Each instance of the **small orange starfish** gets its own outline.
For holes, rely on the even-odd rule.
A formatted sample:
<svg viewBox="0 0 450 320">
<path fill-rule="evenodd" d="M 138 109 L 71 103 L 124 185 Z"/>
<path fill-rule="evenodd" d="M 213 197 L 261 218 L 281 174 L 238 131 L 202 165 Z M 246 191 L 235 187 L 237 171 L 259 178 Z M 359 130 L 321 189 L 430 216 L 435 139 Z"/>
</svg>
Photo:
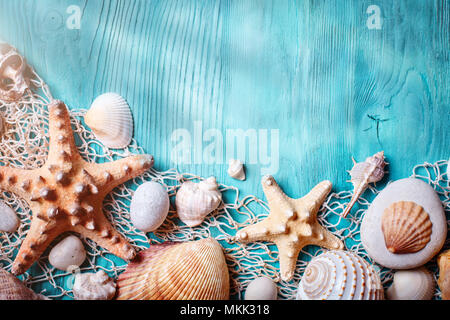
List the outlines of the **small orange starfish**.
<svg viewBox="0 0 450 320">
<path fill-rule="evenodd" d="M 52 101 L 49 106 L 49 127 L 50 141 L 48 159 L 43 167 L 32 170 L 28 170 L 6 167 L 0 167 L 0 189 L 12 192 L 23 198 L 28 202 L 33 213 L 31 226 L 14 261 L 11 272 L 16 275 L 22 274 L 35 262 L 54 239 L 63 232 L 73 231 L 89 238 L 112 253 L 126 260 L 132 259 L 135 255 L 135 250 L 121 234 L 114 229 L 103 213 L 103 198 L 117 186 L 143 173 L 153 165 L 153 157 L 149 155 L 138 155 L 103 164 L 89 163 L 83 160 L 77 149 L 71 127 L 69 113 L 64 103 L 60 101 Z"/>
<path fill-rule="evenodd" d="M 311 244 L 317 245 L 331 249 L 343 249 L 343 242 L 336 237 L 319 224 L 317 220 L 317 213 L 331 190 L 332 184 L 328 181 L 323 181 L 316 186 L 305 196 L 299 199 L 293 199 L 288 197 L 281 189 L 272 176 L 265 176 L 262 180 L 263 190 L 267 198 L 270 209 L 270 213 L 268 217 L 259 223 L 249 226 L 239 231 L 236 236 L 237 241 L 246 243 L 260 240 L 274 242 L 277 246 L 279 250 L 280 268 L 281 278 L 286 281 L 290 281 L 293 277 L 298 256 L 302 248 Z"/>
</svg>

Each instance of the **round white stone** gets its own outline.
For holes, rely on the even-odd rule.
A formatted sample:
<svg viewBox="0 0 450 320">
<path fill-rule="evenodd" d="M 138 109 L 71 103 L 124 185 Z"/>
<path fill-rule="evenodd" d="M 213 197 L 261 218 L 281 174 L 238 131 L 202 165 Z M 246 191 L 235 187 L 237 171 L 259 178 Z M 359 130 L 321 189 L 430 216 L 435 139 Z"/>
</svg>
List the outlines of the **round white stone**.
<svg viewBox="0 0 450 320">
<path fill-rule="evenodd" d="M 245 300 L 277 300 L 277 286 L 270 278 L 266 277 L 258 277 L 250 282 L 245 292 Z"/>
<path fill-rule="evenodd" d="M 49 254 L 49 263 L 59 270 L 68 271 L 69 267 L 78 266 L 82 264 L 86 257 L 86 252 L 82 242 L 78 237 L 72 235 L 65 238 L 60 242 L 52 248 Z"/>
<path fill-rule="evenodd" d="M 161 184 L 154 182 L 146 182 L 138 187 L 133 196 L 130 207 L 130 215 L 131 221 L 136 228 L 145 232 L 151 232 L 159 228 L 166 218 L 168 214 L 170 205 L 169 197 L 167 191 Z"/>
<path fill-rule="evenodd" d="M 0 231 L 12 233 L 16 231 L 18 227 L 20 222 L 14 210 L 4 203 L 0 201 Z"/>
<path fill-rule="evenodd" d="M 361 239 L 364 247 L 369 255 L 379 264 L 392 269 L 409 269 L 421 266 L 428 262 L 434 255 L 438 253 L 444 244 L 447 233 L 447 222 L 442 204 L 437 194 L 433 188 L 422 180 L 411 178 L 407 178 L 393 182 L 380 192 L 369 207 L 363 219 L 361 226 Z M 432 232 L 430 242 L 420 251 L 413 253 L 394 254 L 388 251 L 385 244 L 384 237 L 381 227 L 381 218 L 384 210 L 393 203 L 400 201 L 412 201 L 423 207 L 428 214 L 432 224 Z"/>
</svg>

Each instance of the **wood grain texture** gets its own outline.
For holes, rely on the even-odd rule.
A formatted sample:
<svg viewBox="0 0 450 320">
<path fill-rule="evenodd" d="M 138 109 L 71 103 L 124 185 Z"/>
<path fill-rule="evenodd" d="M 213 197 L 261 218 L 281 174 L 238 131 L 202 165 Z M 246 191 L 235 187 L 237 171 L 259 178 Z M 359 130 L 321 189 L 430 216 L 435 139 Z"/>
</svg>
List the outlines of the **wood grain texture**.
<svg viewBox="0 0 450 320">
<path fill-rule="evenodd" d="M 173 131 L 181 127 L 194 134 L 196 121 L 202 122 L 203 132 L 216 128 L 225 136 L 228 129 L 279 129 L 280 139 L 278 181 L 289 196 L 300 197 L 321 180 L 330 179 L 336 191 L 351 189 L 346 171 L 352 166 L 351 155 L 359 161 L 383 148 L 390 164 L 390 180 L 409 176 L 415 164 L 449 158 L 450 120 L 449 68 L 450 36 L 449 28 L 450 4 L 447 0 L 421 1 L 325 1 L 301 0 L 159 1 L 105 1 L 0 0 L 0 37 L 18 48 L 49 84 L 53 94 L 73 108 L 87 108 L 97 95 L 112 90 L 125 96 L 134 111 L 135 138 L 148 152 L 155 155 L 157 169 L 164 170 L 174 167 L 203 176 L 215 175 L 220 182 L 239 186 L 245 194 L 254 194 L 263 198 L 260 182 L 262 165 L 247 165 L 247 182 L 237 182 L 226 175 L 226 144 L 221 163 L 199 163 L 193 158 L 200 148 L 198 140 L 192 148 L 192 164 L 175 163 L 171 157 Z M 80 31 L 66 29 L 67 7 L 73 4 L 80 6 L 83 12 Z M 373 4 L 380 6 L 383 22 L 381 30 L 368 29 L 366 9 Z"/>
</svg>

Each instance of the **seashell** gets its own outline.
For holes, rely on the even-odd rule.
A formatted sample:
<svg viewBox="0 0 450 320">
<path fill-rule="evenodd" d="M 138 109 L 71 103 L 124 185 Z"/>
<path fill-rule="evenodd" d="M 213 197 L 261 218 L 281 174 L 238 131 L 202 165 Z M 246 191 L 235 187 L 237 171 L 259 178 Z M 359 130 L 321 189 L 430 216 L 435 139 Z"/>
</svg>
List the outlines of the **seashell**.
<svg viewBox="0 0 450 320">
<path fill-rule="evenodd" d="M 105 93 L 96 98 L 87 112 L 84 118 L 85 122 L 93 131 L 97 139 L 101 141 L 107 148 L 125 148 L 131 143 L 133 132 L 133 120 L 131 111 L 129 106 L 123 97 L 115 93 Z"/>
<path fill-rule="evenodd" d="M 48 300 L 48 298 L 42 295 L 36 293 L 32 290 L 25 286 L 21 281 L 11 274 L 4 269 L 0 268 L 0 300 Z"/>
<path fill-rule="evenodd" d="M 208 238 L 197 241 L 178 243 L 165 243 L 157 245 L 152 245 L 149 249 L 139 252 L 137 258 L 128 265 L 126 271 L 119 276 L 117 283 L 117 299 L 122 300 L 228 300 L 230 288 L 228 269 L 222 248 L 214 238 Z"/>
<path fill-rule="evenodd" d="M 300 282 L 297 294 L 297 300 L 384 300 L 384 295 L 383 288 L 378 274 L 371 265 L 361 257 L 350 251 L 332 250 L 313 258 L 307 266 Z"/>
<path fill-rule="evenodd" d="M 5 120 L 2 114 L 0 114 L 0 138 L 2 137 L 5 132 Z"/>
<path fill-rule="evenodd" d="M 245 292 L 245 300 L 277 300 L 277 286 L 270 278 L 266 277 L 258 277 L 250 282 Z"/>
<path fill-rule="evenodd" d="M 422 267 L 421 268 L 409 270 L 403 270 L 395 272 L 392 285 L 387 289 L 386 293 L 388 300 L 431 300 L 433 296 L 435 288 L 435 283 L 432 275 L 426 268 Z"/>
<path fill-rule="evenodd" d="M 430 240 L 432 225 L 427 212 L 419 205 L 414 202 L 408 201 L 400 201 L 391 204 L 388 208 L 385 209 L 381 219 L 381 226 L 385 241 L 386 246 L 389 251 L 393 253 L 412 253 L 417 252 L 424 248 Z"/>
<path fill-rule="evenodd" d="M 86 252 L 84 248 L 83 244 L 79 238 L 75 236 L 71 235 L 65 238 L 52 248 L 49 254 L 49 261 L 51 265 L 60 270 L 67 271 L 74 266 L 80 266 L 84 261 L 86 257 Z"/>
<path fill-rule="evenodd" d="M 438 262 L 439 270 L 439 275 L 438 284 L 441 291 L 441 296 L 443 300 L 450 300 L 450 250 L 446 250 L 446 251 L 439 255 L 437 262 Z"/>
<path fill-rule="evenodd" d="M 215 177 L 211 177 L 198 183 L 187 181 L 183 183 L 176 195 L 176 204 L 177 212 L 181 220 L 187 225 L 193 227 L 201 224 L 206 216 L 213 211 L 218 208 L 222 200 L 222 196 L 218 188 Z"/>
<path fill-rule="evenodd" d="M 17 216 L 14 210 L 4 203 L 0 201 L 0 231 L 12 233 L 16 231 L 20 223 L 20 221 Z"/>
<path fill-rule="evenodd" d="M 384 176 L 384 168 L 386 164 L 384 160 L 384 153 L 385 152 L 381 151 L 372 156 L 367 158 L 364 162 L 358 163 L 352 158 L 354 164 L 353 168 L 349 172 L 351 177 L 351 181 L 354 187 L 353 195 L 349 203 L 346 208 L 343 212 L 342 216 L 345 218 L 351 210 L 354 205 L 358 199 L 364 192 L 368 187 L 369 183 L 374 183 L 380 181 Z"/>
<path fill-rule="evenodd" d="M 228 170 L 228 175 L 233 178 L 239 180 L 243 181 L 246 179 L 243 162 L 241 160 L 231 159 L 230 158 Z"/>
<path fill-rule="evenodd" d="M 76 300 L 109 300 L 113 298 L 116 292 L 116 285 L 113 279 L 111 279 L 102 269 L 96 273 L 80 273 L 76 275 L 73 288 L 73 293 Z"/>
<path fill-rule="evenodd" d="M 393 269 L 411 269 L 419 267 L 425 264 L 440 251 L 444 244 L 447 234 L 447 222 L 441 201 L 435 190 L 424 181 L 413 178 L 406 178 L 391 183 L 376 196 L 363 217 L 360 230 L 362 243 L 366 251 L 374 261 L 383 266 Z M 395 209 L 409 211 L 408 207 L 415 209 L 409 214 L 397 219 L 407 218 L 409 224 L 418 226 L 422 229 L 403 231 L 396 237 L 386 243 L 384 229 L 392 233 L 401 226 L 388 226 L 388 219 L 385 213 Z M 428 215 L 429 223 L 423 223 L 413 217 L 419 213 L 424 220 Z M 397 251 L 397 253 L 391 252 L 387 247 L 392 246 L 392 241 L 396 242 L 396 249 L 391 248 L 392 251 Z M 401 209 L 401 202 L 410 202 L 405 206 Z M 412 235 L 411 241 L 407 240 L 408 234 Z M 430 222 L 431 224 L 431 233 L 428 238 Z M 403 241 L 402 246 L 397 242 Z M 391 217 L 396 216 L 391 212 Z M 424 237 L 418 235 L 422 233 Z"/>
<path fill-rule="evenodd" d="M 28 81 L 25 76 L 27 65 L 22 57 L 15 48 L 5 43 L 0 43 L 0 99 L 9 102 L 18 101 L 24 94 L 28 87 Z"/>
<path fill-rule="evenodd" d="M 131 221 L 135 227 L 145 232 L 150 232 L 156 230 L 164 221 L 167 217 L 170 205 L 169 197 L 167 191 L 161 184 L 154 182 L 146 182 L 138 187 L 133 196 L 130 207 L 130 215 Z"/>
</svg>

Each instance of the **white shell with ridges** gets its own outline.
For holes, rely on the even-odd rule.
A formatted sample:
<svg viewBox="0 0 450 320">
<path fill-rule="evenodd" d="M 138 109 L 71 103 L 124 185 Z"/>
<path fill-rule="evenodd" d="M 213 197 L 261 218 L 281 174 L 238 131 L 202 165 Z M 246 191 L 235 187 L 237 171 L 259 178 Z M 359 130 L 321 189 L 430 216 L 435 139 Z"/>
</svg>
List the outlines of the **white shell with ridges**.
<svg viewBox="0 0 450 320">
<path fill-rule="evenodd" d="M 243 162 L 240 160 L 234 159 L 230 159 L 229 164 L 228 171 L 227 171 L 229 176 L 235 179 L 243 181 L 246 179 Z"/>
<path fill-rule="evenodd" d="M 184 182 L 178 191 L 176 197 L 176 206 L 178 215 L 185 224 L 192 227 L 201 224 L 206 216 L 213 211 L 220 205 L 222 198 L 221 192 L 218 189 L 218 185 L 214 176 L 198 183 L 190 181 Z"/>
<path fill-rule="evenodd" d="M 93 131 L 97 139 L 101 141 L 104 145 L 110 148 L 125 148 L 130 144 L 133 133 L 133 120 L 130 108 L 128 104 L 123 97 L 115 93 L 105 93 L 96 98 L 87 112 L 84 118 L 85 122 Z"/>
<path fill-rule="evenodd" d="M 349 251 L 333 250 L 322 254 L 312 259 L 306 269 L 300 282 L 297 294 L 297 300 L 380 300 L 384 299 L 383 289 L 377 271 L 362 258 L 354 253 Z"/>
<path fill-rule="evenodd" d="M 168 194 L 165 188 L 160 184 L 156 182 L 146 182 L 138 187 L 133 196 L 130 207 L 130 215 L 131 221 L 136 228 L 142 231 L 147 232 L 155 231 L 164 221 L 168 214 L 170 203 Z"/>
<path fill-rule="evenodd" d="M 74 266 L 78 267 L 83 263 L 86 257 L 86 252 L 82 242 L 78 237 L 71 235 L 62 240 L 52 248 L 49 254 L 49 261 L 51 265 L 60 270 L 67 271 Z"/>
<path fill-rule="evenodd" d="M 435 282 L 430 272 L 426 268 L 422 267 L 421 268 L 409 270 L 402 270 L 395 272 L 392 285 L 388 289 L 386 293 L 388 300 L 431 300 L 433 296 L 435 288 Z"/>
<path fill-rule="evenodd" d="M 277 290 L 278 292 L 277 286 L 270 278 L 266 277 L 258 277 L 250 282 L 245 292 L 245 297 L 244 295 L 245 300 L 277 300 Z"/>
<path fill-rule="evenodd" d="M 116 290 L 116 285 L 113 279 L 111 279 L 102 269 L 96 273 L 80 273 L 75 276 L 73 291 L 75 299 L 80 300 L 109 300 L 113 298 L 115 294 Z"/>
<path fill-rule="evenodd" d="M 20 223 L 20 221 L 17 216 L 14 210 L 4 203 L 0 201 L 0 232 L 7 232 L 12 233 L 16 231 Z"/>
</svg>

